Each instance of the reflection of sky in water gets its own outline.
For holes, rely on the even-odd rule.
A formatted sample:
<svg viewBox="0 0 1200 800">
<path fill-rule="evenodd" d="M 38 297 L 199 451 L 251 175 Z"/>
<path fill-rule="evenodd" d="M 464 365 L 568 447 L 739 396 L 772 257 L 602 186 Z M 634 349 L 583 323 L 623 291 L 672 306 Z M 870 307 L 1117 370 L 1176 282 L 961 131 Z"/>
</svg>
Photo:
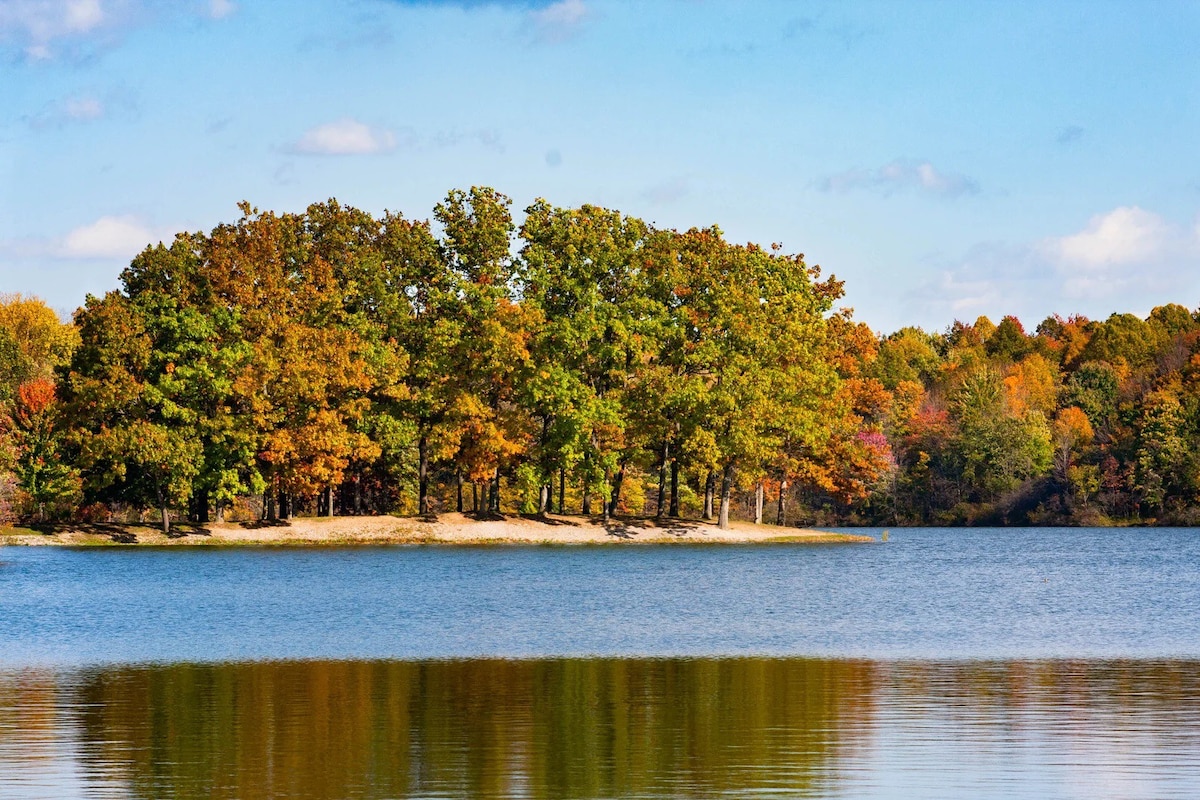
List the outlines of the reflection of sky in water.
<svg viewBox="0 0 1200 800">
<path fill-rule="evenodd" d="M 39 798 L 123 797 L 127 795 L 120 782 L 107 780 L 102 773 L 88 774 L 78 759 L 78 734 L 61 707 L 57 687 L 58 682 L 52 674 L 38 671 L 0 673 L 0 798 Z"/>
<path fill-rule="evenodd" d="M 1195 798 L 1200 788 L 1200 680 L 1193 677 L 1199 664 L 1134 662 L 1100 662 L 904 664 L 883 665 L 867 755 L 843 762 L 836 785 L 840 796 L 872 798 Z"/>
<path fill-rule="evenodd" d="M 1171 661 L 905 662 L 785 659 L 585 660 L 406 662 L 319 661 L 173 665 L 0 673 L 0 797 L 239 797 L 479 797 L 556 797 L 1185 798 L 1200 796 L 1200 663 Z"/>
<path fill-rule="evenodd" d="M 1200 539 L 1192 530 L 975 530 L 893 530 L 887 544 L 769 547 L 245 549 L 11 549 L 0 577 L 0 666 L 307 658 L 388 658 L 725 655 L 754 654 L 883 658 L 1200 658 Z"/>
</svg>

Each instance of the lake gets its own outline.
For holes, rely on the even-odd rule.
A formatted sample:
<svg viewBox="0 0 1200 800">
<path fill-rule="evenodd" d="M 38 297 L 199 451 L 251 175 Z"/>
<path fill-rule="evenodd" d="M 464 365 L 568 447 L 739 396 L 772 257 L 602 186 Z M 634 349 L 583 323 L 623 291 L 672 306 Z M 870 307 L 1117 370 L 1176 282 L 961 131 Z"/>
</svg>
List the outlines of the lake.
<svg viewBox="0 0 1200 800">
<path fill-rule="evenodd" d="M 907 797 L 1196 798 L 1200 792 L 1200 533 L 1192 529 L 893 529 L 887 544 L 809 546 L 268 549 L 16 548 L 0 549 L 0 797 L 442 798 Z"/>
</svg>

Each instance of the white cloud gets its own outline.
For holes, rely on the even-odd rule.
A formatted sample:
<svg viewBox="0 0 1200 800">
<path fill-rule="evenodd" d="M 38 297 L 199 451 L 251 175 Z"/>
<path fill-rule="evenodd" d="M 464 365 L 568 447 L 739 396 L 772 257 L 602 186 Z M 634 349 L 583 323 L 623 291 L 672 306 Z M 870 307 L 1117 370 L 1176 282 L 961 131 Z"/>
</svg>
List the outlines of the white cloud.
<svg viewBox="0 0 1200 800">
<path fill-rule="evenodd" d="M 1029 309 L 1037 306 L 1037 299 L 1054 295 L 1046 285 L 1047 278 L 1053 279 L 1053 274 L 1029 247 L 1011 246 L 997 242 L 983 242 L 975 245 L 959 258 L 937 264 L 937 269 L 906 295 L 906 303 L 913 317 L 936 321 L 935 325 L 943 325 L 953 319 L 972 319 L 980 314 L 999 315 L 1014 313 L 1024 318 Z"/>
<path fill-rule="evenodd" d="M 1062 279 L 1062 291 L 1066 296 L 1080 298 L 1116 297 L 1144 290 L 1181 291 L 1200 265 L 1200 229 L 1190 229 L 1137 206 L 1125 206 L 1092 217 L 1082 231 L 1067 236 L 1046 238 L 1036 248 Z"/>
<path fill-rule="evenodd" d="M 1054 313 L 1081 313 L 1100 319 L 1117 310 L 1139 313 L 1167 302 L 1182 302 L 1190 306 L 1200 287 L 1200 219 L 1182 225 L 1134 205 L 1095 215 L 1079 232 L 1014 245 L 996 242 L 978 244 L 959 257 L 934 264 L 928 278 L 907 297 L 909 308 L 926 319 L 970 318 L 982 312 L 991 315 L 1015 314 L 1030 323 Z"/>
<path fill-rule="evenodd" d="M 64 54 L 75 57 L 93 54 L 97 47 L 111 46 L 120 41 L 120 33 L 133 26 L 180 15 L 198 15 L 219 19 L 227 16 L 237 9 L 233 0 L 175 0 L 169 3 L 152 0 L 0 0 L 0 50 L 12 45 L 27 59 L 33 61 L 50 61 Z"/>
<path fill-rule="evenodd" d="M 105 110 L 103 102 L 95 97 L 87 96 L 66 98 L 63 104 L 63 114 L 70 119 L 80 121 L 89 121 L 98 119 L 104 116 Z"/>
<path fill-rule="evenodd" d="M 940 171 L 929 160 L 897 159 L 876 169 L 852 169 L 826 177 L 817 185 L 824 191 L 842 193 L 860 189 L 879 190 L 888 195 L 899 190 L 913 190 L 930 194 L 951 197 L 977 193 L 979 189 L 977 181 L 962 174 Z"/>
<path fill-rule="evenodd" d="M 315 127 L 306 132 L 293 146 L 292 150 L 297 153 L 315 155 L 365 155 L 383 153 L 393 150 L 396 145 L 396 138 L 394 133 L 386 129 L 372 127 L 351 118 L 340 120 Z"/>
<path fill-rule="evenodd" d="M 61 257 L 83 259 L 130 259 L 157 238 L 147 226 L 133 216 L 104 216 L 91 223 L 72 230 L 64 238 L 56 253 Z"/>
<path fill-rule="evenodd" d="M 584 0 L 560 0 L 544 8 L 530 11 L 529 18 L 536 40 L 548 43 L 557 43 L 568 40 L 577 34 L 592 13 Z"/>
<path fill-rule="evenodd" d="M 91 34 L 114 22 L 127 3 L 116 0 L 116 8 L 108 8 L 98 0 L 3 0 L 0 4 L 0 41 L 9 40 L 16 41 L 28 57 L 34 60 L 44 60 L 54 57 L 52 44 L 61 39 Z"/>
<path fill-rule="evenodd" d="M 26 264 L 32 267 L 51 261 L 112 261 L 127 262 L 147 247 L 162 242 L 172 242 L 179 227 L 153 227 L 135 215 L 106 215 L 73 229 L 61 236 L 33 236 L 0 240 L 0 262 L 6 261 Z"/>
<path fill-rule="evenodd" d="M 1178 243 L 1179 232 L 1157 215 L 1135 206 L 1118 207 L 1110 212 L 1093 216 L 1086 227 L 1076 234 L 1047 240 L 1044 246 L 1050 254 L 1066 264 L 1090 268 L 1145 262 L 1160 257 Z"/>
<path fill-rule="evenodd" d="M 36 130 L 52 126 L 60 126 L 70 123 L 84 123 L 96 121 L 106 117 L 110 105 L 103 99 L 93 94 L 81 94 L 67 97 L 48 104 L 38 113 L 25 118 L 28 124 Z M 130 104 L 118 102 L 118 106 Z"/>
<path fill-rule="evenodd" d="M 99 26 L 104 20 L 105 16 L 99 0 L 68 0 L 66 4 L 64 19 L 68 30 L 73 33 L 85 33 Z"/>
<path fill-rule="evenodd" d="M 237 8 L 236 4 L 230 0 L 210 0 L 208 10 L 208 15 L 214 19 L 222 19 L 234 13 Z"/>
</svg>

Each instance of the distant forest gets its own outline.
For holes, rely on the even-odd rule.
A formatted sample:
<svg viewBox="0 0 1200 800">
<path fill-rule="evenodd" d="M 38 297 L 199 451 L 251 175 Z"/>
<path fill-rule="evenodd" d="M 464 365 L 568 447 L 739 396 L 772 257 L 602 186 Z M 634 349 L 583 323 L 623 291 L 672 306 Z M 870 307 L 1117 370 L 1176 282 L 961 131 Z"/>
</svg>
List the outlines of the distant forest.
<svg viewBox="0 0 1200 800">
<path fill-rule="evenodd" d="M 177 519 L 285 519 L 296 514 L 568 513 L 750 519 L 774 524 L 1200 524 L 1200 314 L 1176 304 L 1101 320 L 1049 317 L 1030 332 L 1014 317 L 957 322 L 939 333 L 909 327 L 882 337 L 837 307 L 843 284 L 780 248 L 729 243 L 717 227 L 678 232 L 592 205 L 567 210 L 537 200 L 516 227 L 508 198 L 489 188 L 451 191 L 426 222 L 388 213 L 379 218 L 331 200 L 293 215 L 242 207 L 240 220 L 146 249 L 120 274 L 121 289 L 88 299 L 66 324 L 41 301 L 16 295 L 0 297 L 0 520 L 11 521 Z"/>
</svg>

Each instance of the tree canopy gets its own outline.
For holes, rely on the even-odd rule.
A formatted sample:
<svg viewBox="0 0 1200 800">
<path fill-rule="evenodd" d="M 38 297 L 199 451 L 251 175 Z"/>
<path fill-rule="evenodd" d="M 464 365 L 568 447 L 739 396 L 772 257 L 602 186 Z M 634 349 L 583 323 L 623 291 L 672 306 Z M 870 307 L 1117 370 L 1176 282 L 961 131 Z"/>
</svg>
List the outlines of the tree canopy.
<svg viewBox="0 0 1200 800">
<path fill-rule="evenodd" d="M 925 523 L 1194 520 L 1200 492 L 1200 317 L 1179 304 L 1155 308 L 1148 317 L 1047 318 L 1031 334 L 1016 317 L 956 321 L 942 333 L 909 327 L 882 337 L 837 306 L 843 284 L 780 247 L 729 242 L 717 226 L 676 231 L 593 204 L 564 209 L 539 198 L 514 219 L 511 199 L 489 187 L 450 191 L 425 220 L 388 212 L 378 217 L 330 199 L 297 213 L 264 212 L 243 203 L 239 220 L 149 247 L 132 260 L 115 291 L 90 297 L 67 324 L 36 298 L 0 297 L 0 516 L 34 518 L 153 513 L 168 530 L 173 518 L 286 517 L 298 513 L 551 513 L 688 515 L 763 520 L 765 502 L 776 503 L 775 521 Z"/>
</svg>

